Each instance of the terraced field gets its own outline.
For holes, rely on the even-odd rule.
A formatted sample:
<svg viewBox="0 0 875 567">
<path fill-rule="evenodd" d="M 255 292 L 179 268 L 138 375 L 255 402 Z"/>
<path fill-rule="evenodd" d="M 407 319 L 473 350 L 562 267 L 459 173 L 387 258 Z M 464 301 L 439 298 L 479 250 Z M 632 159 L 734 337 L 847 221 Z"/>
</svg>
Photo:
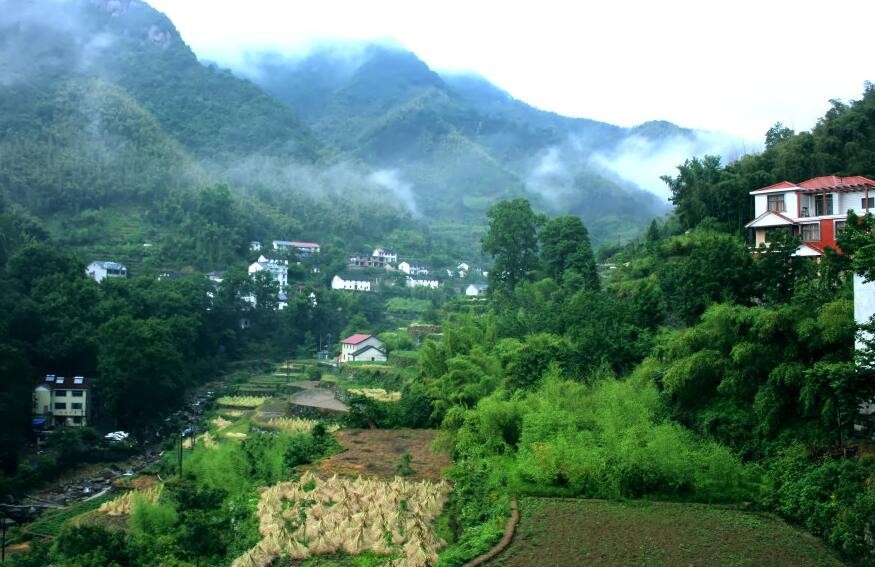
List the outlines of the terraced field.
<svg viewBox="0 0 875 567">
<path fill-rule="evenodd" d="M 520 500 L 521 517 L 512 545 L 488 564 L 496 567 L 605 565 L 764 566 L 788 566 L 801 567 L 842 565 L 822 542 L 772 516 L 699 504 L 655 503 L 638 501 L 623 503 L 598 501 L 534 498 Z"/>
</svg>

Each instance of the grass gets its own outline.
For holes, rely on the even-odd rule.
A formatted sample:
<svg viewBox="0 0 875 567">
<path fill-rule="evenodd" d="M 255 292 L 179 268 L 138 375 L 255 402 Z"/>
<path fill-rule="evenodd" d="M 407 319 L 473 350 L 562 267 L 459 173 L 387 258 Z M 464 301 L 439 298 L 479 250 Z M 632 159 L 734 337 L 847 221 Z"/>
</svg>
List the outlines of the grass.
<svg viewBox="0 0 875 567">
<path fill-rule="evenodd" d="M 594 565 L 762 565 L 805 567 L 842 564 L 822 542 L 772 516 L 707 505 L 637 501 L 623 502 L 538 498 L 525 498 L 520 501 L 521 517 L 513 543 L 489 564 L 496 566 L 552 565 L 557 566 Z"/>
</svg>

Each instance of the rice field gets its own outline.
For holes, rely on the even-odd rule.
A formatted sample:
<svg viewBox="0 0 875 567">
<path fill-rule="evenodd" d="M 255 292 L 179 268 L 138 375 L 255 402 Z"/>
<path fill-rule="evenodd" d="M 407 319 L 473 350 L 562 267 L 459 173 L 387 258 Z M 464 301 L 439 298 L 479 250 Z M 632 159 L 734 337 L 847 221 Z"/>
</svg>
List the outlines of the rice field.
<svg viewBox="0 0 875 567">
<path fill-rule="evenodd" d="M 389 392 L 381 388 L 353 388 L 348 390 L 349 393 L 362 396 L 382 402 L 396 402 L 401 400 L 401 392 Z"/>
<path fill-rule="evenodd" d="M 423 567 L 436 564 L 438 550 L 445 544 L 432 529 L 431 522 L 442 510 L 450 489 L 448 483 L 424 481 L 416 482 L 396 478 L 391 481 L 372 479 L 332 477 L 323 480 L 308 472 L 298 482 L 283 482 L 263 490 L 258 504 L 259 530 L 263 540 L 232 563 L 233 567 L 266 567 L 282 556 L 298 560 L 306 559 L 312 556 L 342 552 L 353 555 L 369 552 L 385 556 L 391 559 L 389 564 L 398 567 Z"/>
</svg>

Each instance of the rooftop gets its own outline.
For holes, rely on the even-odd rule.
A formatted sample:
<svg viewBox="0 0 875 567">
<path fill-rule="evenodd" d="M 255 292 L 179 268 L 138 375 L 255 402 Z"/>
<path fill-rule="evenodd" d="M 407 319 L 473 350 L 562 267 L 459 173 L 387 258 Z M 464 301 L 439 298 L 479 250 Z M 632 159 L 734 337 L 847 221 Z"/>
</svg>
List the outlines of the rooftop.
<svg viewBox="0 0 875 567">
<path fill-rule="evenodd" d="M 342 344 L 349 344 L 354 345 L 358 344 L 372 337 L 368 334 L 355 334 L 342 340 Z"/>
<path fill-rule="evenodd" d="M 793 189 L 802 190 L 808 192 L 829 190 L 838 191 L 845 191 L 860 190 L 867 187 L 871 188 L 875 188 L 875 182 L 871 179 L 861 176 L 849 176 L 845 177 L 832 175 L 833 176 L 823 176 L 809 179 L 805 181 L 795 184 L 788 181 L 782 181 L 778 183 L 752 191 L 751 193 L 765 192 L 783 189 Z"/>
</svg>

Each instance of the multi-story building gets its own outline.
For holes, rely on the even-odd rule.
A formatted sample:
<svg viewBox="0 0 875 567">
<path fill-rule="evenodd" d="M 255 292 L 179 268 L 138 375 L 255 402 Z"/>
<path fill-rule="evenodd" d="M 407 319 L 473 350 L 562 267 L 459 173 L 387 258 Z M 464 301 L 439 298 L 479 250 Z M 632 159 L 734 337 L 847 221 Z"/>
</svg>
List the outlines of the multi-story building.
<svg viewBox="0 0 875 567">
<path fill-rule="evenodd" d="M 396 264 L 398 260 L 397 253 L 383 248 L 377 248 L 372 252 L 372 257 L 381 259 L 385 263 L 392 264 Z"/>
<path fill-rule="evenodd" d="M 757 246 L 768 243 L 771 235 L 776 231 L 789 231 L 803 240 L 796 254 L 800 256 L 820 256 L 826 247 L 837 249 L 836 237 L 843 227 L 849 209 L 862 215 L 875 208 L 875 181 L 861 176 L 844 177 L 836 176 L 825 176 L 807 180 L 797 184 L 785 181 L 749 192 L 754 196 L 755 218 L 745 226 L 753 232 L 753 243 Z"/>
<path fill-rule="evenodd" d="M 248 273 L 252 276 L 261 271 L 265 270 L 269 272 L 272 278 L 279 286 L 282 291 L 288 284 L 288 265 L 287 261 L 273 260 L 269 259 L 262 255 L 258 260 L 249 266 Z"/>
<path fill-rule="evenodd" d="M 89 381 L 80 376 L 69 378 L 47 374 L 45 381 L 35 388 L 33 400 L 33 413 L 37 424 L 41 419 L 44 425 L 83 426 L 89 422 L 90 396 Z"/>
</svg>

